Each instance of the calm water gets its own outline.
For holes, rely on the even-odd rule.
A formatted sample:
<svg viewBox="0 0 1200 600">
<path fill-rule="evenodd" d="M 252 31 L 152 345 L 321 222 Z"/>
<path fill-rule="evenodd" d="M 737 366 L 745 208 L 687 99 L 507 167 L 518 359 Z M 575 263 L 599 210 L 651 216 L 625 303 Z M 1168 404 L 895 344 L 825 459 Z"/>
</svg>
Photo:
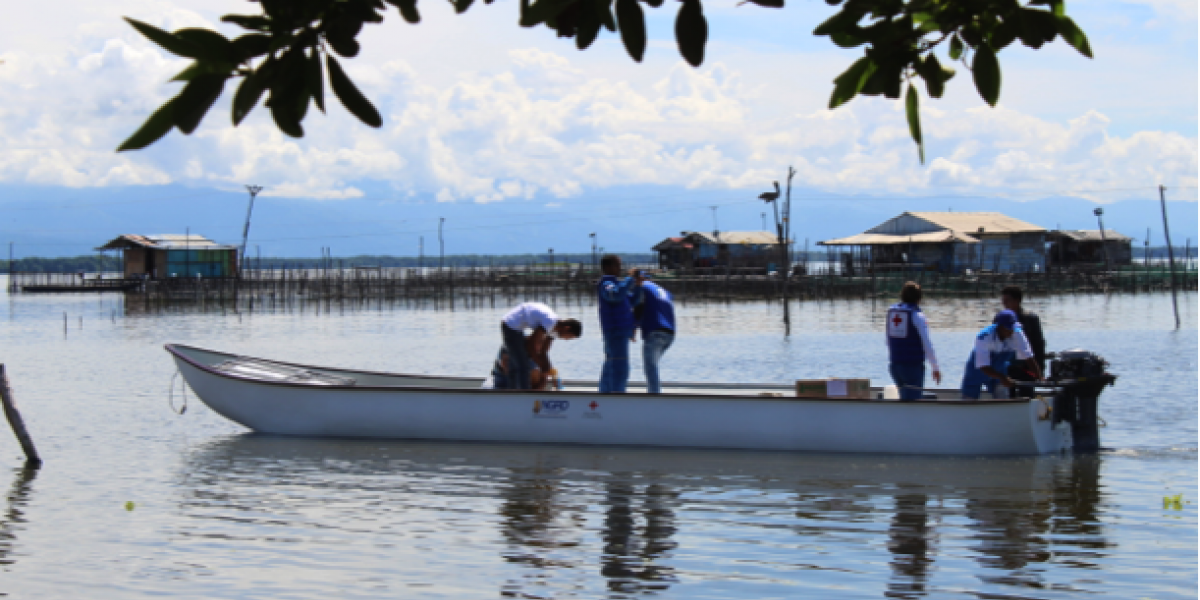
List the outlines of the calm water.
<svg viewBox="0 0 1200 600">
<path fill-rule="evenodd" d="M 178 342 L 291 361 L 385 370 L 482 376 L 499 345 L 494 326 L 504 309 L 471 311 L 309 308 L 293 312 L 136 314 L 114 296 L 5 296 L 0 323 L 0 347 L 18 402 L 47 465 L 33 476 L 21 470 L 20 448 L 6 430 L 0 435 L 0 595 L 17 598 L 934 598 L 1197 598 L 1197 309 L 1195 293 L 1181 296 L 1182 329 L 1175 332 L 1169 295 L 1061 297 L 1030 302 L 1043 316 L 1051 349 L 1086 347 L 1108 358 L 1121 379 L 1101 399 L 1103 453 L 1096 458 L 977 459 L 294 439 L 249 435 L 191 398 L 185 415 L 173 414 L 167 400 L 174 368 L 161 344 Z M 885 382 L 881 303 L 845 302 L 795 304 L 793 336 L 783 338 L 779 307 L 758 304 L 680 306 L 682 334 L 663 364 L 666 379 L 780 382 L 802 377 L 863 376 Z M 927 301 L 935 345 L 950 383 L 959 380 L 972 335 L 997 308 L 993 301 Z M 594 308 L 567 306 L 560 311 L 584 318 L 585 338 L 555 345 L 555 362 L 566 377 L 595 377 L 601 362 Z M 1164 496 L 1183 495 L 1179 508 L 1164 506 Z"/>
</svg>

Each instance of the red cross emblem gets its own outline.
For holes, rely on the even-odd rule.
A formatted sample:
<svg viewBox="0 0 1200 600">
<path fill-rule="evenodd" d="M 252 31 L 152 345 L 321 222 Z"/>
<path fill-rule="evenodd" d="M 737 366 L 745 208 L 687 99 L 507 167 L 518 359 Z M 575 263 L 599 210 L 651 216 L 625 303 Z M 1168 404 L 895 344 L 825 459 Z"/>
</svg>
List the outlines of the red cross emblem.
<svg viewBox="0 0 1200 600">
<path fill-rule="evenodd" d="M 903 319 L 897 314 L 896 314 L 893 319 L 893 323 L 895 326 L 899 326 L 903 321 Z"/>
<path fill-rule="evenodd" d="M 598 403 L 594 401 L 592 401 L 589 405 L 589 407 L 593 410 L 594 410 L 598 407 Z"/>
</svg>

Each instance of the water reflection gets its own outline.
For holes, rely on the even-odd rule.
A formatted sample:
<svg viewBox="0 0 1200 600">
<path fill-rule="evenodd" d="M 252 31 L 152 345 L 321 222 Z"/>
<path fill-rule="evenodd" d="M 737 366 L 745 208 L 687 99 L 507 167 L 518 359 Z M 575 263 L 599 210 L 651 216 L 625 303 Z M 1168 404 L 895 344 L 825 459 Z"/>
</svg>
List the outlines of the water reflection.
<svg viewBox="0 0 1200 600">
<path fill-rule="evenodd" d="M 507 597 L 530 598 L 541 597 L 531 589 L 546 586 L 545 580 L 559 570 L 572 568 L 576 566 L 562 550 L 579 546 L 581 530 L 572 517 L 578 517 L 583 511 L 582 507 L 576 510 L 566 504 L 559 493 L 560 471 L 552 466 L 540 462 L 531 466 L 511 468 L 505 485 L 499 490 L 500 500 L 501 532 L 507 546 L 501 551 L 502 558 L 509 563 L 525 567 L 514 577 L 509 577 L 501 587 L 501 595 Z"/>
<path fill-rule="evenodd" d="M 676 531 L 674 508 L 681 494 L 668 485 L 653 483 L 640 488 L 632 483 L 627 474 L 615 474 L 605 484 L 605 496 L 602 504 L 605 515 L 601 535 L 604 541 L 600 572 L 607 580 L 607 586 L 610 591 L 625 594 L 636 594 L 645 590 L 666 590 L 675 579 L 675 570 L 669 563 L 670 553 L 677 545 L 672 539 Z"/>
<path fill-rule="evenodd" d="M 8 567 L 15 563 L 14 552 L 17 539 L 17 532 L 24 528 L 27 523 L 24 511 L 29 502 L 32 491 L 32 484 L 38 472 L 36 469 L 15 469 L 15 477 L 6 498 L 6 504 L 3 519 L 0 519 L 0 566 Z"/>
<path fill-rule="evenodd" d="M 396 557 L 439 551 L 447 537 L 472 535 L 475 543 L 455 546 L 463 565 L 497 565 L 462 577 L 479 577 L 508 597 L 640 597 L 677 589 L 685 571 L 693 578 L 747 577 L 735 563 L 750 564 L 764 581 L 803 581 L 797 570 L 822 572 L 822 584 L 844 589 L 873 564 L 886 564 L 891 576 L 869 580 L 881 597 L 909 599 L 935 595 L 939 578 L 974 579 L 988 592 L 1021 599 L 1049 586 L 1061 591 L 1088 579 L 1065 577 L 1061 569 L 1094 569 L 1116 545 L 1104 532 L 1100 458 L 987 459 L 801 455 L 776 453 L 296 439 L 244 435 L 221 439 L 193 453 L 180 470 L 183 516 L 221 525 L 181 527 L 181 535 L 247 541 L 294 550 L 339 543 L 356 562 L 347 568 L 371 571 L 368 578 L 412 582 L 421 572 L 393 568 Z M 780 550 L 731 561 L 727 557 L 764 547 Z M 686 539 L 687 569 L 677 547 Z"/>
<path fill-rule="evenodd" d="M 894 557 L 890 564 L 893 574 L 885 595 L 890 598 L 915 598 L 925 595 L 929 570 L 934 561 L 933 534 L 927 507 L 929 496 L 923 493 L 906 493 L 902 488 L 895 496 L 894 512 L 888 532 L 889 538 L 888 548 Z"/>
</svg>

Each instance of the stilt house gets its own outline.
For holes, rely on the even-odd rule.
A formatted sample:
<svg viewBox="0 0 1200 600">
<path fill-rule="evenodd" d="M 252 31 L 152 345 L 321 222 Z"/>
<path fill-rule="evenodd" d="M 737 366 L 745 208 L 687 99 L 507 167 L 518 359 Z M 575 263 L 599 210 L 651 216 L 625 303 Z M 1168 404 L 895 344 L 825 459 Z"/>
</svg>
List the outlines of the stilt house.
<svg viewBox="0 0 1200 600">
<path fill-rule="evenodd" d="M 175 277 L 235 277 L 238 272 L 238 247 L 230 245 L 221 245 L 196 234 L 185 235 L 177 234 L 151 235 L 123 234 L 96 249 L 101 251 L 120 250 L 123 254 L 124 274 L 125 278 L 148 278 L 153 279 Z"/>
<path fill-rule="evenodd" d="M 877 271 L 900 270 L 923 270 L 954 273 L 966 270 L 1004 272 L 1027 272 L 1046 268 L 1046 229 L 996 212 L 906 212 L 866 231 L 850 237 L 820 241 L 819 245 L 843 247 L 850 251 L 842 253 L 843 272 L 854 273 L 857 267 Z"/>
<path fill-rule="evenodd" d="M 669 237 L 651 248 L 659 254 L 659 267 L 665 269 L 675 269 L 718 268 L 725 267 L 766 272 L 775 268 L 781 262 L 778 235 L 763 231 L 725 232 L 693 232 L 683 231 L 679 237 Z"/>
<path fill-rule="evenodd" d="M 1055 230 L 1048 233 L 1050 263 L 1056 266 L 1103 265 L 1107 262 L 1114 266 L 1121 265 L 1128 265 L 1132 263 L 1132 239 L 1113 230 L 1105 229 L 1102 235 L 1100 230 Z"/>
</svg>

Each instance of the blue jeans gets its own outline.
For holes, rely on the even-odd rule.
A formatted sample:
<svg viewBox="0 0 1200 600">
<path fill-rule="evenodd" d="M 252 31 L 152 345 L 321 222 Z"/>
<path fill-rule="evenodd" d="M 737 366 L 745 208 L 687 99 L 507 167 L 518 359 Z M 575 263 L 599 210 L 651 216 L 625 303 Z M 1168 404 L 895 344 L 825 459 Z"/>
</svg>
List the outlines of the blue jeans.
<svg viewBox="0 0 1200 600">
<path fill-rule="evenodd" d="M 504 351 L 508 354 L 507 369 L 507 384 L 504 389 L 527 390 L 531 388 L 531 378 L 532 362 L 526 347 L 526 339 L 524 333 L 510 328 L 503 323 L 501 327 Z"/>
<path fill-rule="evenodd" d="M 658 368 L 658 364 L 662 356 L 672 344 L 675 338 L 675 332 L 661 329 L 644 334 L 643 349 L 644 370 L 648 392 L 654 394 L 661 394 L 661 385 Z"/>
<path fill-rule="evenodd" d="M 630 371 L 628 356 L 629 343 L 633 332 L 632 328 L 614 328 L 603 331 L 605 357 L 599 384 L 599 393 L 625 393 Z"/>
<path fill-rule="evenodd" d="M 889 373 L 898 389 L 900 401 L 909 401 L 921 399 L 923 394 L 925 367 L 923 363 L 914 365 L 906 364 L 889 363 Z"/>
<path fill-rule="evenodd" d="M 964 370 L 964 375 L 961 386 L 961 392 L 964 399 L 979 399 L 981 392 L 981 388 L 985 388 L 992 394 L 994 399 L 1005 399 L 1009 397 L 1009 389 L 1001 385 L 998 380 L 984 373 L 976 367 L 975 353 L 971 352 Z M 991 358 L 991 367 L 1001 373 L 1008 373 L 1008 357 L 1003 354 L 993 354 Z"/>
</svg>

